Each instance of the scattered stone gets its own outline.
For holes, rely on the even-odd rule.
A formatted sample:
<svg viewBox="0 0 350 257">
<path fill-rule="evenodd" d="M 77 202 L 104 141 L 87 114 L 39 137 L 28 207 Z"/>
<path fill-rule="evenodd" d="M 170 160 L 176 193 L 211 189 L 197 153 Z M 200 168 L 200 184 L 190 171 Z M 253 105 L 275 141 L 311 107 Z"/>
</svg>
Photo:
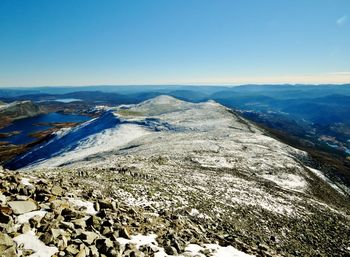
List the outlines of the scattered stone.
<svg viewBox="0 0 350 257">
<path fill-rule="evenodd" d="M 3 205 L 7 203 L 7 199 L 6 196 L 0 193 L 0 204 L 2 204 Z"/>
<path fill-rule="evenodd" d="M 101 210 L 104 209 L 114 209 L 115 207 L 115 206 L 112 201 L 106 200 L 100 200 L 99 199 L 98 204 Z"/>
<path fill-rule="evenodd" d="M 127 229 L 125 227 L 119 230 L 119 236 L 127 239 L 131 239 L 130 236 L 130 235 Z"/>
<path fill-rule="evenodd" d="M 92 246 L 89 246 L 90 253 L 92 257 L 98 257 L 99 255 L 99 253 L 97 247 L 94 245 L 90 245 Z"/>
<path fill-rule="evenodd" d="M 58 245 L 58 249 L 62 251 L 63 250 L 67 248 L 68 244 L 68 239 L 65 235 L 61 235 L 61 240 L 58 240 L 57 247 Z"/>
<path fill-rule="evenodd" d="M 100 252 L 104 254 L 107 254 L 109 250 L 109 249 L 113 247 L 113 243 L 110 239 L 106 238 L 108 239 L 100 239 L 96 240 L 96 246 L 99 251 Z"/>
<path fill-rule="evenodd" d="M 30 226 L 34 228 L 38 228 L 40 227 L 40 223 L 42 219 L 42 216 L 36 215 L 35 216 L 29 219 L 29 224 L 32 225 Z"/>
<path fill-rule="evenodd" d="M 111 234 L 112 233 L 112 229 L 110 227 L 104 226 L 102 229 L 102 235 L 106 235 L 104 236 Z"/>
<path fill-rule="evenodd" d="M 36 202 L 29 200 L 27 201 L 12 201 L 8 202 L 8 204 L 15 214 L 19 215 L 22 214 L 33 211 L 38 209 L 38 206 Z"/>
<path fill-rule="evenodd" d="M 260 249 L 264 251 L 269 251 L 269 247 L 267 245 L 263 244 L 260 244 L 258 245 L 259 249 Z"/>
<path fill-rule="evenodd" d="M 47 245 L 53 242 L 54 240 L 53 234 L 52 233 L 48 231 L 49 232 L 45 232 L 40 238 L 41 241 Z"/>
<path fill-rule="evenodd" d="M 29 197 L 25 195 L 16 195 L 16 200 L 21 201 L 27 201 Z"/>
<path fill-rule="evenodd" d="M 86 232 L 82 232 L 81 236 L 80 236 L 83 241 L 89 245 L 92 245 L 96 238 L 97 239 L 99 237 L 98 234 L 97 234 L 93 232 L 85 231 Z"/>
<path fill-rule="evenodd" d="M 79 253 L 80 251 L 76 245 L 72 244 L 70 246 L 69 244 L 65 250 L 68 254 L 75 255 Z"/>
<path fill-rule="evenodd" d="M 12 217 L 11 216 L 6 214 L 6 212 L 4 212 L 0 211 L 0 223 L 5 224 L 7 224 L 11 222 L 12 221 L 13 221 Z"/>
<path fill-rule="evenodd" d="M 31 229 L 30 225 L 28 223 L 24 223 L 24 225 L 23 223 L 20 229 L 21 233 L 24 234 L 30 231 Z"/>
<path fill-rule="evenodd" d="M 11 215 L 13 213 L 12 209 L 6 206 L 0 206 L 0 213 L 8 215 Z"/>
<path fill-rule="evenodd" d="M 86 219 L 84 218 L 80 218 L 82 219 L 76 219 L 71 221 L 75 226 L 75 227 L 84 229 L 87 225 L 86 224 Z"/>
<path fill-rule="evenodd" d="M 5 234 L 0 232 L 0 256 L 9 257 L 16 257 L 16 245 L 15 243 L 9 235 Z"/>
<path fill-rule="evenodd" d="M 60 227 L 65 229 L 69 229 L 74 230 L 75 228 L 73 223 L 69 222 L 61 221 L 60 223 Z"/>
<path fill-rule="evenodd" d="M 33 254 L 35 252 L 33 250 L 29 249 L 22 249 L 22 255 L 25 256 L 29 256 Z"/>
<path fill-rule="evenodd" d="M 61 187 L 55 185 L 55 186 L 52 187 L 51 192 L 54 196 L 62 196 L 64 191 Z"/>
<path fill-rule="evenodd" d="M 178 253 L 176 249 L 175 248 L 175 247 L 170 246 L 166 246 L 164 249 L 167 254 L 170 255 L 178 255 Z"/>
<path fill-rule="evenodd" d="M 87 225 L 89 226 L 93 226 L 95 229 L 100 230 L 100 228 L 102 220 L 101 218 L 94 215 L 90 217 L 86 222 Z"/>
<path fill-rule="evenodd" d="M 85 248 L 84 248 L 80 250 L 79 253 L 75 256 L 78 257 L 86 257 L 87 255 L 86 256 L 86 252 Z"/>
</svg>

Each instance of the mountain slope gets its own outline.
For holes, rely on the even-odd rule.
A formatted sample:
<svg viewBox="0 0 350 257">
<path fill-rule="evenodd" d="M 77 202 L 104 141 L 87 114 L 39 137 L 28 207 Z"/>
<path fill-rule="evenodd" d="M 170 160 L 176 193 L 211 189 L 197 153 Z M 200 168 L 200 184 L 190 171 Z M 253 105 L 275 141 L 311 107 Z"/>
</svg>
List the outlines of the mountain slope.
<svg viewBox="0 0 350 257">
<path fill-rule="evenodd" d="M 39 106 L 36 105 L 30 101 L 18 101 L 7 104 L 4 104 L 0 105 L 0 118 L 4 118 L 14 120 L 29 117 L 35 116 L 41 113 L 42 111 Z"/>
<path fill-rule="evenodd" d="M 39 146 L 17 160 L 12 165 L 21 164 L 27 172 L 53 177 L 59 181 L 73 179 L 81 188 L 92 188 L 122 203 L 148 211 L 154 215 L 183 217 L 192 221 L 198 226 L 197 235 L 188 236 L 185 225 L 175 229 L 172 223 L 154 225 L 153 231 L 163 237 L 161 226 L 169 226 L 168 231 L 174 229 L 177 237 L 204 243 L 219 242 L 222 246 L 233 245 L 247 252 L 263 255 L 285 256 L 304 255 L 346 255 L 350 253 L 350 222 L 349 189 L 323 175 L 322 171 L 307 166 L 312 163 L 307 153 L 291 147 L 272 138 L 263 130 L 221 105 L 211 101 L 196 104 L 186 102 L 167 96 L 160 96 L 136 105 L 121 106 L 108 111 L 101 117 L 58 135 L 44 145 Z"/>
<path fill-rule="evenodd" d="M 12 121 L 20 119 L 32 117 L 40 114 L 44 112 L 43 111 L 39 106 L 35 104 L 30 101 L 14 101 L 16 102 L 6 103 L 0 102 L 0 128 L 3 128 L 9 125 Z M 6 154 L 2 156 L 7 156 L 7 154 Z M 5 152 L 7 151 L 5 148 Z"/>
</svg>

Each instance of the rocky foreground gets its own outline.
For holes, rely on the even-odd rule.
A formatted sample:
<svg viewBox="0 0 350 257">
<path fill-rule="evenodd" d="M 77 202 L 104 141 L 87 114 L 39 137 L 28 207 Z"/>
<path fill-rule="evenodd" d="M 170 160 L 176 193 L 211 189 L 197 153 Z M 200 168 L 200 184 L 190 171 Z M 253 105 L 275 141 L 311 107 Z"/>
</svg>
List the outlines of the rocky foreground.
<svg viewBox="0 0 350 257">
<path fill-rule="evenodd" d="M 132 207 L 114 200 L 104 195 L 98 190 L 73 182 L 69 179 L 50 177 L 41 178 L 7 171 L 0 171 L 0 201 L 1 205 L 0 220 L 0 256 L 36 256 L 40 257 L 49 256 L 76 256 L 80 257 L 89 256 L 169 256 L 181 254 L 181 256 L 250 256 L 228 245 L 233 245 L 243 250 L 267 255 L 269 248 L 262 244 L 254 250 L 249 250 L 245 244 L 234 237 L 222 234 L 215 237 L 213 241 L 206 237 L 206 227 L 196 220 L 192 221 L 179 213 L 173 213 L 163 210 L 158 211 Z M 219 241 L 223 246 L 219 246 Z"/>
<path fill-rule="evenodd" d="M 302 217 L 287 217 L 270 213 L 259 208 L 248 208 L 237 205 L 234 211 L 230 210 L 220 217 L 210 216 L 204 213 L 208 203 L 202 202 L 202 208 L 178 208 L 155 207 L 151 204 L 139 205 L 131 203 L 127 204 L 121 195 L 113 197 L 107 186 L 114 182 L 124 189 L 142 180 L 154 181 L 150 175 L 141 175 L 120 167 L 114 171 L 94 171 L 94 175 L 80 171 L 75 171 L 71 174 L 56 172 L 29 174 L 4 171 L 0 172 L 0 256 L 30 256 L 34 257 L 55 256 L 172 256 L 183 256 L 187 257 L 202 256 L 230 257 L 239 256 L 349 256 L 349 216 L 326 207 L 323 211 L 311 209 L 315 213 Z M 163 203 L 167 202 L 166 198 L 160 194 L 157 199 L 164 197 Z M 150 190 L 144 194 L 157 194 Z"/>
</svg>

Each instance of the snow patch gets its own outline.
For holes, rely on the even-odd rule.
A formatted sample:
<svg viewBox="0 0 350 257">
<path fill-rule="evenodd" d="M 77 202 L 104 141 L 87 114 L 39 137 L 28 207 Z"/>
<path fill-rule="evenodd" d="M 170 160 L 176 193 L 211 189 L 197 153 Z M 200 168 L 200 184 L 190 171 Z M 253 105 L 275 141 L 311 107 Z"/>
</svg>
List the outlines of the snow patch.
<svg viewBox="0 0 350 257">
<path fill-rule="evenodd" d="M 33 231 L 30 231 L 26 233 L 18 236 L 13 239 L 17 244 L 18 246 L 23 245 L 24 250 L 25 249 L 32 250 L 35 252 L 29 256 L 31 257 L 50 257 L 59 251 L 56 247 L 52 247 L 46 246 L 43 242 L 39 240 Z"/>
<path fill-rule="evenodd" d="M 68 197 L 68 201 L 78 208 L 83 208 L 87 209 L 84 211 L 88 214 L 93 215 L 97 214 L 97 212 L 94 207 L 92 202 L 83 201 L 79 199 L 69 198 Z"/>
<path fill-rule="evenodd" d="M 191 244 L 187 247 L 186 247 L 185 251 L 189 253 L 193 256 L 197 256 L 204 257 L 206 256 L 200 252 L 206 249 L 207 249 L 211 252 L 210 256 L 215 257 L 252 257 L 255 255 L 250 255 L 238 250 L 235 248 L 231 246 L 223 247 L 216 244 L 206 244 L 202 247 L 198 245 L 192 244 Z"/>
<path fill-rule="evenodd" d="M 34 185 L 31 183 L 30 183 L 28 178 L 22 178 L 21 181 L 22 184 L 30 188 L 34 188 Z"/>
<path fill-rule="evenodd" d="M 189 213 L 189 215 L 194 217 L 201 218 L 208 218 L 210 217 L 206 215 L 199 212 L 197 209 L 194 208 L 193 207 Z"/>
<path fill-rule="evenodd" d="M 152 245 L 156 246 L 157 244 L 156 240 L 155 240 L 157 236 L 154 234 L 152 234 L 147 236 L 141 235 L 137 235 L 133 236 L 132 235 L 130 241 L 129 239 L 121 238 L 117 238 L 117 240 L 120 244 L 125 245 L 129 243 L 131 244 L 135 244 L 138 249 L 141 246 L 148 245 Z"/>
<path fill-rule="evenodd" d="M 200 252 L 206 249 L 210 251 L 212 257 L 254 257 L 253 255 L 249 255 L 231 246 L 223 247 L 216 244 L 205 244 L 201 246 L 194 244 L 189 244 L 185 249 L 184 255 L 177 255 L 180 257 L 204 257 L 206 256 Z M 135 244 L 136 248 L 143 246 L 150 246 L 156 253 L 153 255 L 156 257 L 169 257 L 171 256 L 166 254 L 164 248 L 160 247 L 156 241 L 157 235 L 152 234 L 147 236 L 139 235 L 131 236 L 131 239 L 119 238 L 117 240 L 120 244 L 125 246 L 127 243 Z"/>
<path fill-rule="evenodd" d="M 291 190 L 295 191 L 302 192 L 306 189 L 308 184 L 304 178 L 298 175 L 283 173 L 274 175 L 266 174 L 261 175 L 261 177 L 267 180 L 271 181 L 275 183 L 282 188 L 286 189 L 287 190 Z"/>
<path fill-rule="evenodd" d="M 34 211 L 30 212 L 20 215 L 17 217 L 18 221 L 17 223 L 19 224 L 28 223 L 30 219 L 37 215 L 37 216 L 44 217 L 47 212 L 42 210 L 38 211 Z"/>
<path fill-rule="evenodd" d="M 318 177 L 320 178 L 328 184 L 334 189 L 338 192 L 342 194 L 343 196 L 344 194 L 344 192 L 335 184 L 329 179 L 319 170 L 309 167 L 307 167 L 310 171 Z"/>
</svg>

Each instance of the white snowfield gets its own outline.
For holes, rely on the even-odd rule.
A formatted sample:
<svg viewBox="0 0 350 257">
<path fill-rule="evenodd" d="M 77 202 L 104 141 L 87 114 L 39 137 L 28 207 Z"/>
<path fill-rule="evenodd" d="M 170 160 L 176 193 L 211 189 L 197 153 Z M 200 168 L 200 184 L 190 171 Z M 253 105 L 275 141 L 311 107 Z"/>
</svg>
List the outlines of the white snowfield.
<svg viewBox="0 0 350 257">
<path fill-rule="evenodd" d="M 129 125 L 121 125 L 117 128 L 106 129 L 102 131 L 98 134 L 91 135 L 78 142 L 76 148 L 72 151 L 64 151 L 57 156 L 54 156 L 53 158 L 43 161 L 37 167 L 57 167 L 67 163 L 72 162 L 86 158 L 95 154 L 111 151 L 128 143 L 144 135 L 148 134 L 148 131 L 139 126 L 128 124 Z"/>
<path fill-rule="evenodd" d="M 223 247 L 216 244 L 205 244 L 201 246 L 195 244 L 191 244 L 186 247 L 184 255 L 177 255 L 180 257 L 205 257 L 205 255 L 201 253 L 201 250 L 206 249 L 211 252 L 211 256 L 216 257 L 253 257 L 253 255 L 250 255 L 238 250 L 231 246 Z M 19 245 L 23 245 L 23 248 L 26 249 L 33 250 L 34 253 L 29 256 L 36 257 L 50 257 L 57 253 L 58 249 L 55 247 L 51 247 L 47 246 L 41 241 L 37 237 L 33 231 L 31 231 L 24 234 L 18 236 L 13 239 Z M 164 248 L 158 246 L 156 239 L 157 235 L 150 235 L 146 236 L 142 235 L 136 235 L 132 236 L 130 240 L 123 238 L 118 238 L 117 240 L 120 244 L 124 246 L 129 243 L 135 244 L 137 249 L 142 246 L 149 246 L 156 252 L 154 256 L 157 257 L 172 257 L 166 254 Z"/>
<path fill-rule="evenodd" d="M 136 105 L 123 106 L 114 110 L 112 115 L 105 115 L 71 130 L 60 133 L 50 142 L 33 150 L 26 155 L 27 169 L 43 169 L 68 166 L 72 169 L 90 169 L 103 168 L 108 169 L 119 165 L 132 166 L 143 172 L 162 177 L 162 185 L 167 192 L 178 196 L 161 202 L 155 197 L 142 196 L 147 187 L 140 185 L 135 188 L 135 195 L 119 190 L 116 194 L 124 201 L 137 205 L 172 206 L 190 202 L 187 198 L 189 191 L 202 194 L 208 201 L 217 202 L 217 206 L 223 205 L 232 206 L 239 204 L 249 206 L 256 206 L 275 213 L 294 216 L 306 212 L 301 204 L 310 192 L 310 182 L 321 177 L 301 163 L 301 159 L 307 158 L 307 154 L 283 143 L 271 137 L 263 130 L 221 105 L 212 101 L 201 103 L 189 103 L 167 96 L 160 96 Z M 166 164 L 159 165 L 149 161 L 159 157 L 166 159 Z M 334 187 L 330 179 L 324 181 Z M 217 214 L 223 215 L 218 208 Z M 341 191 L 340 187 L 335 188 Z"/>
</svg>

